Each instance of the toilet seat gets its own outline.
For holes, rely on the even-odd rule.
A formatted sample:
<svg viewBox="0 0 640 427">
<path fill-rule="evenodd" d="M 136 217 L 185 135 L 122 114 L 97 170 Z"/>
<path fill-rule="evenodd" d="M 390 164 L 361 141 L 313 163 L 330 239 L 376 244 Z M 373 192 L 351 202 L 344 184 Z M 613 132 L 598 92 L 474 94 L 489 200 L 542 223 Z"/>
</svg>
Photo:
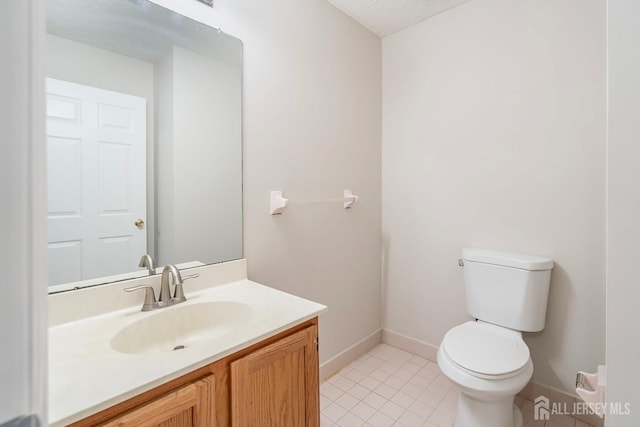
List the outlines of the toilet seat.
<svg viewBox="0 0 640 427">
<path fill-rule="evenodd" d="M 476 377 L 495 380 L 507 378 L 517 375 L 524 369 L 530 358 L 530 352 L 520 333 L 516 331 L 479 321 L 470 321 L 451 329 L 445 336 L 442 342 L 442 348 L 448 359 L 463 371 Z"/>
</svg>

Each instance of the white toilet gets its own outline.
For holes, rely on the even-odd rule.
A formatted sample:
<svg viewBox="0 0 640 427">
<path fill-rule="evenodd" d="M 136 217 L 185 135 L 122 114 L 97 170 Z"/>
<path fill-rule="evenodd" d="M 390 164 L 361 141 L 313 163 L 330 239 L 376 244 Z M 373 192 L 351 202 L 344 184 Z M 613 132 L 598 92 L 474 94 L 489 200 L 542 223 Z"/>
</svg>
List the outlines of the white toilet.
<svg viewBox="0 0 640 427">
<path fill-rule="evenodd" d="M 513 403 L 515 395 L 525 387 L 533 374 L 533 366 L 528 348 L 522 337 L 521 331 L 534 332 L 544 329 L 551 272 L 554 261 L 547 257 L 527 255 L 481 249 L 463 249 L 462 258 L 468 313 L 476 319 L 455 327 L 448 331 L 440 345 L 437 358 L 441 370 L 460 389 L 455 427 L 519 427 L 523 425 L 522 416 L 518 408 Z"/>
</svg>

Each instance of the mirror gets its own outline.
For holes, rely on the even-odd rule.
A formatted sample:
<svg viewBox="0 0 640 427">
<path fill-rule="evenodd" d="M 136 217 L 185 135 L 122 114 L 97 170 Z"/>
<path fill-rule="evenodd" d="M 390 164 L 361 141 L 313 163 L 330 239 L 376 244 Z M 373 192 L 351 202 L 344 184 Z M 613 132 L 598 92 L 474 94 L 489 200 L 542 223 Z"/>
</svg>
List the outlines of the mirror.
<svg viewBox="0 0 640 427">
<path fill-rule="evenodd" d="M 48 242 L 50 293 L 143 276 L 152 273 L 139 266 L 141 256 L 151 254 L 157 268 L 170 263 L 181 269 L 242 258 L 242 154 L 241 127 L 242 45 L 240 40 L 146 0 L 48 0 L 46 92 L 47 122 Z"/>
</svg>

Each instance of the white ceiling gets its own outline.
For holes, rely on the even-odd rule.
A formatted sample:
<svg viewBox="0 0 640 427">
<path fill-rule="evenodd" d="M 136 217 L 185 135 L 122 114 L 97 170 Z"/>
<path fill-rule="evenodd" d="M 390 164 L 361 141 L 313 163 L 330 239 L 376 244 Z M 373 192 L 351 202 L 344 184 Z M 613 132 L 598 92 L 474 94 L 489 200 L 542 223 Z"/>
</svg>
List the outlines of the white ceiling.
<svg viewBox="0 0 640 427">
<path fill-rule="evenodd" d="M 383 37 L 401 30 L 470 0 L 326 0 L 346 13 L 375 33 Z"/>
<path fill-rule="evenodd" d="M 47 0 L 47 33 L 113 52 L 151 62 L 160 61 L 175 45 L 229 64 L 242 65 L 242 42 L 235 38 L 199 22 L 192 20 L 149 1 L 134 0 L 126 1 L 100 0 Z"/>
</svg>

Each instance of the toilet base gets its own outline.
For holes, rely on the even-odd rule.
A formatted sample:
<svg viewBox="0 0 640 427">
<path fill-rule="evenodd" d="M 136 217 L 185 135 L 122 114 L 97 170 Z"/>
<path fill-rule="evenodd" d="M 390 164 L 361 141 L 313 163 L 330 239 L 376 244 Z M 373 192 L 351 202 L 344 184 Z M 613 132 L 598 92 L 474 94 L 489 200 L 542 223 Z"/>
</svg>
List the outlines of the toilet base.
<svg viewBox="0 0 640 427">
<path fill-rule="evenodd" d="M 514 397 L 512 396 L 505 399 L 489 401 L 482 401 L 460 392 L 459 397 L 457 411 L 454 427 L 523 427 L 523 418 L 520 409 L 513 403 Z"/>
<path fill-rule="evenodd" d="M 523 417 L 520 408 L 518 408 L 514 403 L 513 407 L 514 423 L 514 427 L 523 427 Z"/>
</svg>

